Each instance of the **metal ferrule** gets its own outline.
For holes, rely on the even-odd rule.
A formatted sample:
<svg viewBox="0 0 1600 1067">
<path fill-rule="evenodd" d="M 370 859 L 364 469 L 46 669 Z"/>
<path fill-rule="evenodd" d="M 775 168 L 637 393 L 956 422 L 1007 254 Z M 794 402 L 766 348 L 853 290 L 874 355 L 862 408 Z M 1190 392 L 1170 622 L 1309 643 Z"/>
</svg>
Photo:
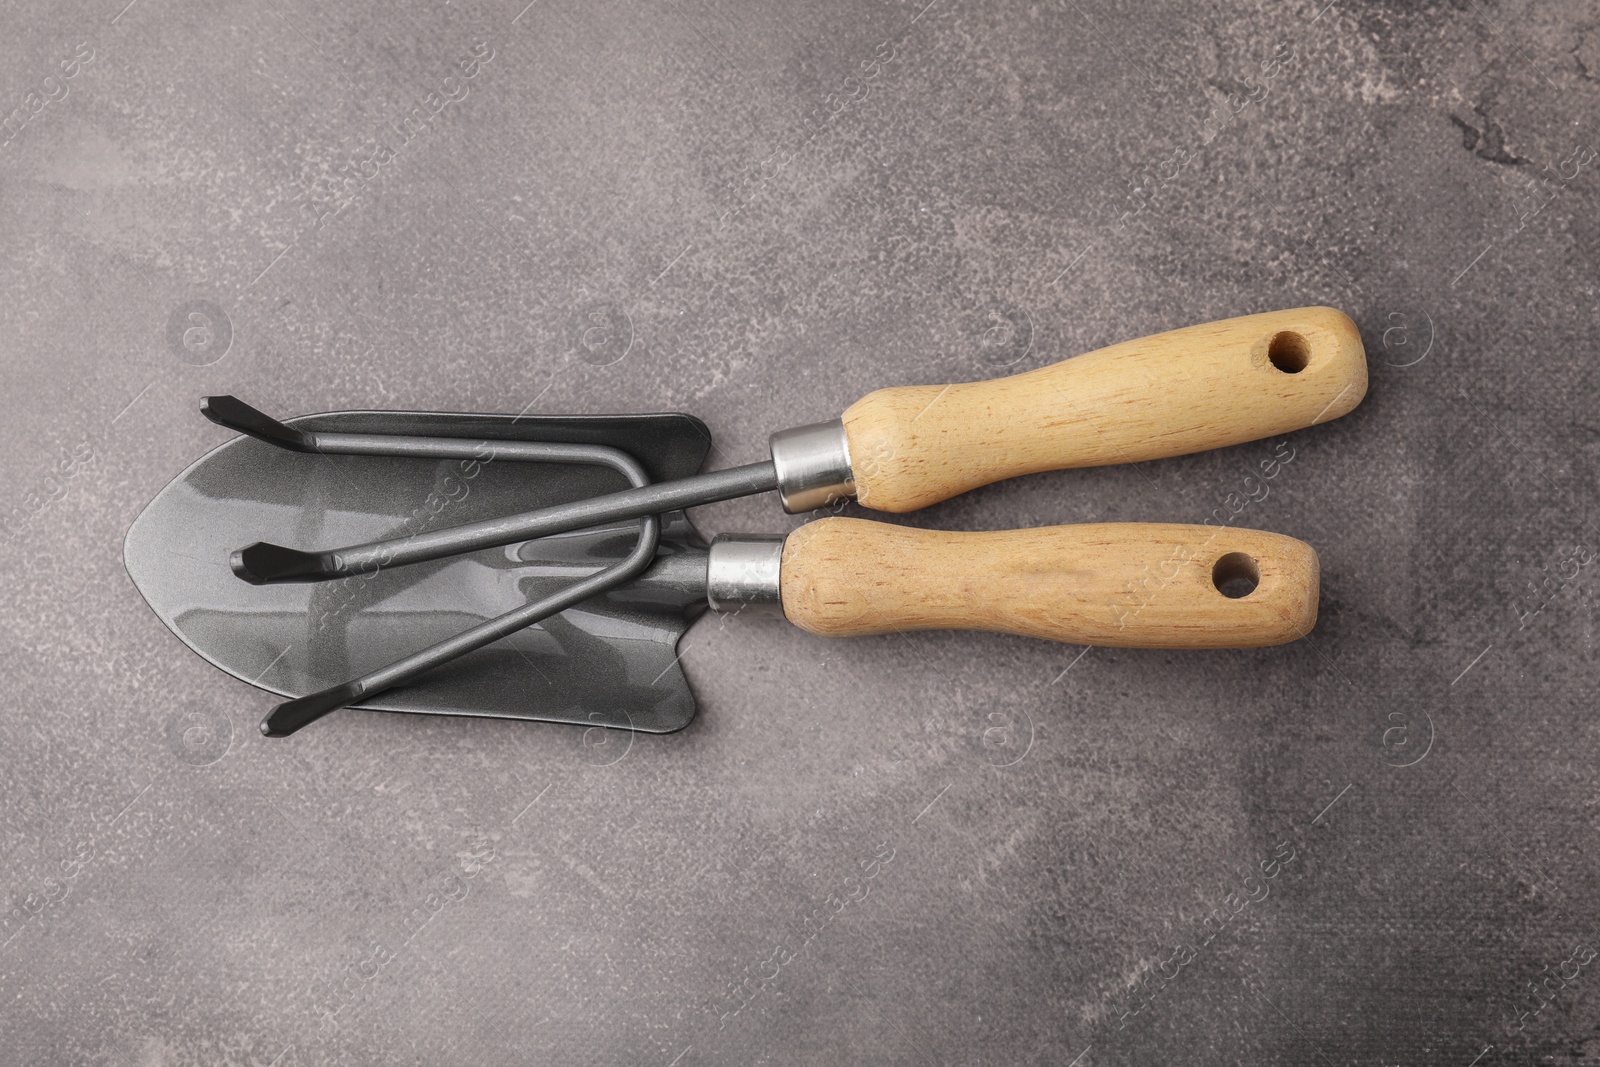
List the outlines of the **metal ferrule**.
<svg viewBox="0 0 1600 1067">
<path fill-rule="evenodd" d="M 814 510 L 839 499 L 854 496 L 856 491 L 844 427 L 841 418 L 829 422 L 788 429 L 772 434 L 769 441 L 771 455 L 778 479 L 778 490 L 784 509 L 791 514 Z"/>
<path fill-rule="evenodd" d="M 711 609 L 721 612 L 746 612 L 781 615 L 780 571 L 784 537 L 720 535 L 710 545 L 707 575 L 707 598 Z"/>
</svg>

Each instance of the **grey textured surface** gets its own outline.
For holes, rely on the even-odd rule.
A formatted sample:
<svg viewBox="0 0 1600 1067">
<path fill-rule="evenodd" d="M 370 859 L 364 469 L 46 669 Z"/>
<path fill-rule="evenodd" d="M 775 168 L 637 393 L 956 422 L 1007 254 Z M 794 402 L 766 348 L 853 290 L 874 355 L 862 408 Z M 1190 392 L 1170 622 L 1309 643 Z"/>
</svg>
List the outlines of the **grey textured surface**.
<svg viewBox="0 0 1600 1067">
<path fill-rule="evenodd" d="M 1595 318 L 1600 237 L 1600 30 L 1594 5 L 1513 3 L 1044 4 L 428 2 L 6 3 L 0 146 L 4 486 L 0 844 L 8 915 L 0 955 L 0 1060 L 17 1064 L 630 1063 L 1490 1064 L 1600 1061 L 1595 760 Z M 758 459 L 771 429 L 831 417 L 871 387 L 986 377 L 1186 323 L 1314 302 L 1343 307 L 1362 325 L 1374 373 L 1369 399 L 1351 417 L 1289 438 L 1294 458 L 1236 520 L 1312 541 L 1325 567 L 1322 618 L 1312 639 L 1274 650 L 1212 654 L 1117 652 L 955 632 L 829 643 L 776 623 L 702 621 L 682 644 L 702 713 L 685 733 L 593 744 L 568 728 L 341 713 L 285 743 L 254 735 L 267 698 L 188 653 L 145 608 L 120 564 L 122 532 L 165 481 L 226 435 L 194 414 L 199 395 L 230 391 L 279 413 L 360 407 L 559 412 L 693 410 L 715 430 L 718 466 Z M 1180 460 L 1032 477 L 974 492 L 906 521 L 971 530 L 1088 520 L 1197 521 L 1237 495 L 1273 441 Z M 790 528 L 769 499 L 701 510 L 705 532 Z M 394 126 L 439 88 L 459 96 L 404 139 Z M 1243 907 L 1204 945 L 1208 910 Z M 444 81 L 481 44 L 474 78 Z"/>
</svg>

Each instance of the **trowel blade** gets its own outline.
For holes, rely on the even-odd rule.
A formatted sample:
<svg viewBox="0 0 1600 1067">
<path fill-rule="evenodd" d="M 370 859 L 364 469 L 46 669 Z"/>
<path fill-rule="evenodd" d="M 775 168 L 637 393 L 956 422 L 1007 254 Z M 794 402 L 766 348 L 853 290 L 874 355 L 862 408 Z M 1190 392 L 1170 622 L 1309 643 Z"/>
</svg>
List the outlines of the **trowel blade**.
<svg viewBox="0 0 1600 1067">
<path fill-rule="evenodd" d="M 612 445 L 628 451 L 658 480 L 689 476 L 703 465 L 712 441 L 700 420 L 682 414 L 554 417 L 344 411 L 289 420 L 304 429 L 441 436 L 485 440 L 485 462 L 298 454 L 246 437 L 232 438 L 189 467 L 153 499 L 128 530 L 123 557 L 131 578 L 155 613 L 189 647 L 225 672 L 279 696 L 298 697 L 344 681 L 514 608 L 625 556 L 636 540 L 634 523 L 557 536 L 332 582 L 252 586 L 228 569 L 229 552 L 258 540 L 308 547 L 395 537 L 626 488 L 622 475 L 603 467 L 493 460 L 494 440 L 564 441 Z M 668 733 L 689 724 L 696 707 L 676 654 L 677 641 L 704 606 L 704 544 L 682 512 L 665 514 L 657 564 L 648 575 L 355 706 L 375 710 L 540 720 Z"/>
</svg>

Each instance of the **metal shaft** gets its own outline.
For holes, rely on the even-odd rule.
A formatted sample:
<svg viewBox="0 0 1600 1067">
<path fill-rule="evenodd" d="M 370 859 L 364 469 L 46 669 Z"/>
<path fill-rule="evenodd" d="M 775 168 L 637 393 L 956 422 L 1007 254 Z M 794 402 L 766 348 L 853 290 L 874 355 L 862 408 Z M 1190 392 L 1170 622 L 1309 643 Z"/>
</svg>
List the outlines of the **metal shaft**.
<svg viewBox="0 0 1600 1067">
<path fill-rule="evenodd" d="M 288 581 L 322 581 L 509 544 L 586 527 L 654 515 L 777 489 L 778 473 L 770 460 L 683 479 L 645 486 L 517 514 L 399 538 L 324 551 L 307 552 L 266 543 L 257 543 L 234 553 L 229 561 L 236 575 L 255 584 Z"/>
</svg>

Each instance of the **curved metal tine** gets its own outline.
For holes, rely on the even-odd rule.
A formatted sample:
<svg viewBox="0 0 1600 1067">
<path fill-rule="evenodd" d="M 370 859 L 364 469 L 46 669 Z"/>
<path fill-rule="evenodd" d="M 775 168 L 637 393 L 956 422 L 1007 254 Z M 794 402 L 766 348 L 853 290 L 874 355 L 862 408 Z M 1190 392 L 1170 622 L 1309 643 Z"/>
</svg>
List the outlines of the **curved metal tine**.
<svg viewBox="0 0 1600 1067">
<path fill-rule="evenodd" d="M 353 680 L 276 706 L 260 723 L 261 732 L 268 737 L 285 737 L 335 710 L 415 678 L 421 674 L 635 578 L 647 568 L 654 558 L 660 533 L 660 519 L 653 515 L 640 519 L 640 536 L 633 551 L 619 563 L 545 598 L 471 628 L 458 635 L 396 661 Z"/>
<path fill-rule="evenodd" d="M 327 580 L 524 541 L 587 527 L 679 510 L 776 489 L 778 483 L 775 464 L 769 460 L 548 506 L 512 515 L 329 550 L 303 551 L 260 541 L 230 554 L 230 566 L 237 577 L 254 584 Z"/>
<path fill-rule="evenodd" d="M 649 482 L 630 454 L 608 446 L 543 442 L 301 430 L 284 424 L 230 395 L 202 397 L 200 412 L 213 423 L 290 451 L 317 454 L 476 460 L 505 459 L 534 462 L 572 462 L 611 466 L 628 476 L 635 489 Z M 644 481 L 634 481 L 630 472 L 616 462 L 619 456 L 639 472 Z"/>
</svg>

